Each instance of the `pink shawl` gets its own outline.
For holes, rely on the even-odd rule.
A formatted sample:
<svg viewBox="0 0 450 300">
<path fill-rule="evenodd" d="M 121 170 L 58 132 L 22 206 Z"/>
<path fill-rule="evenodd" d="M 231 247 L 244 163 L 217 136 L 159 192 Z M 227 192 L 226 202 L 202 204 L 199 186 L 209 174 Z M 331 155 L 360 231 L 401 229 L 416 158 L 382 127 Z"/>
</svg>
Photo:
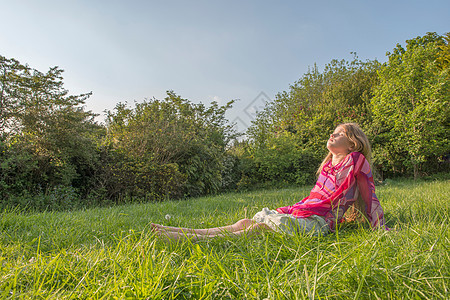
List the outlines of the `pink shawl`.
<svg viewBox="0 0 450 300">
<path fill-rule="evenodd" d="M 366 215 L 370 223 L 373 228 L 381 227 L 387 229 L 384 225 L 384 213 L 379 201 L 376 196 L 374 184 L 370 166 L 364 155 L 358 152 L 352 152 L 345 157 L 339 164 L 331 167 L 331 161 L 326 164 L 323 168 L 314 187 L 311 191 L 310 195 L 299 202 L 291 206 L 281 207 L 276 210 L 281 213 L 290 214 L 296 217 L 303 218 L 313 215 L 323 216 L 332 230 L 335 228 L 336 221 L 340 222 L 347 209 L 356 201 L 359 196 L 364 200 L 366 208 Z"/>
</svg>

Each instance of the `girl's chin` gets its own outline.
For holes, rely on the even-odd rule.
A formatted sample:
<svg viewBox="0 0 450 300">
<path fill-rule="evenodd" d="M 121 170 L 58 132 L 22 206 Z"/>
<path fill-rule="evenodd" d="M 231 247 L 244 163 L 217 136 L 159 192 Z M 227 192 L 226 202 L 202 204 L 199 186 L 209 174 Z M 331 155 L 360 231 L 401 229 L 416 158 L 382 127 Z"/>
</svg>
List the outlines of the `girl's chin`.
<svg viewBox="0 0 450 300">
<path fill-rule="evenodd" d="M 333 145 L 328 145 L 327 143 L 327 149 L 334 155 L 346 155 L 350 153 L 346 149 L 342 149 L 337 147 L 333 147 Z"/>
</svg>

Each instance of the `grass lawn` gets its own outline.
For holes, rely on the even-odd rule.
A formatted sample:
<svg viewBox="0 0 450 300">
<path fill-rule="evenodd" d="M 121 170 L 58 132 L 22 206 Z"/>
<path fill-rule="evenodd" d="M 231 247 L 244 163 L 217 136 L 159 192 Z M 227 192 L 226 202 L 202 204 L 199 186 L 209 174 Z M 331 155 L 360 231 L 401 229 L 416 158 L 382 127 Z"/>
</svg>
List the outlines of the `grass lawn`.
<svg viewBox="0 0 450 300">
<path fill-rule="evenodd" d="M 189 241 L 169 244 L 155 238 L 150 229 L 151 221 L 167 225 L 202 228 L 232 223 L 244 217 L 251 217 L 263 207 L 275 208 L 293 203 L 307 195 L 311 187 L 236 193 L 178 201 L 129 205 L 80 211 L 30 214 L 7 211 L 0 214 L 0 299 L 225 299 L 450 299 L 450 286 L 450 180 L 409 182 L 402 179 L 377 188 L 377 194 L 384 208 L 387 222 L 392 231 L 373 231 L 363 226 L 344 226 L 335 233 L 322 237 L 302 236 L 286 236 L 276 233 L 267 233 L 255 238 L 221 238 L 193 243 Z M 172 215 L 169 221 L 164 218 L 166 214 Z"/>
</svg>

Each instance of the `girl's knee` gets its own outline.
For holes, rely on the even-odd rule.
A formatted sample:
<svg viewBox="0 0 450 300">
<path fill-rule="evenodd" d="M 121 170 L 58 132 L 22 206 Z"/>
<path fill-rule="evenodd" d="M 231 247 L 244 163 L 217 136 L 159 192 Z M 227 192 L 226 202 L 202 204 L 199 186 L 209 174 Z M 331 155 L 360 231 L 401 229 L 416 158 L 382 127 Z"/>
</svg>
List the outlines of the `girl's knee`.
<svg viewBox="0 0 450 300">
<path fill-rule="evenodd" d="M 255 221 L 251 219 L 242 219 L 240 220 L 236 223 L 239 227 L 246 228 L 256 223 L 255 222 Z"/>
</svg>

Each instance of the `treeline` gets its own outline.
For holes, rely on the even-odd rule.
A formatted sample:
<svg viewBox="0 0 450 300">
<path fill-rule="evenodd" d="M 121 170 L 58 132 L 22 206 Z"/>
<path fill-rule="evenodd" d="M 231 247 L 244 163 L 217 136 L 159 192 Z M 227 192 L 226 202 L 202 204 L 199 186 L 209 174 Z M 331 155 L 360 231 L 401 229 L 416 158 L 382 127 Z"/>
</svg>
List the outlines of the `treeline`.
<svg viewBox="0 0 450 300">
<path fill-rule="evenodd" d="M 250 188 L 263 185 L 304 184 L 314 182 L 314 174 L 326 150 L 324 146 L 329 135 L 336 125 L 343 122 L 358 122 L 368 134 L 373 143 L 374 168 L 379 179 L 394 176 L 418 176 L 449 170 L 449 83 L 450 35 L 440 36 L 434 33 L 407 41 L 406 49 L 399 45 L 388 55 L 389 60 L 385 65 L 375 61 L 361 61 L 355 56 L 351 62 L 332 60 L 321 73 L 315 66 L 282 93 L 261 112 L 248 130 L 245 139 L 238 141 L 236 133 L 225 117 L 225 112 L 233 105 L 232 100 L 223 107 L 214 102 L 208 106 L 193 103 L 170 91 L 164 100 L 153 99 L 131 106 L 120 102 L 113 111 L 107 112 L 105 124 L 98 124 L 93 113 L 84 109 L 83 105 L 91 94 L 69 95 L 63 86 L 62 70 L 56 67 L 43 73 L 17 61 L 0 56 L 0 193 L 1 207 L 21 206 L 36 209 L 66 209 L 140 201 L 155 201 L 211 194 L 224 191 Z"/>
</svg>

